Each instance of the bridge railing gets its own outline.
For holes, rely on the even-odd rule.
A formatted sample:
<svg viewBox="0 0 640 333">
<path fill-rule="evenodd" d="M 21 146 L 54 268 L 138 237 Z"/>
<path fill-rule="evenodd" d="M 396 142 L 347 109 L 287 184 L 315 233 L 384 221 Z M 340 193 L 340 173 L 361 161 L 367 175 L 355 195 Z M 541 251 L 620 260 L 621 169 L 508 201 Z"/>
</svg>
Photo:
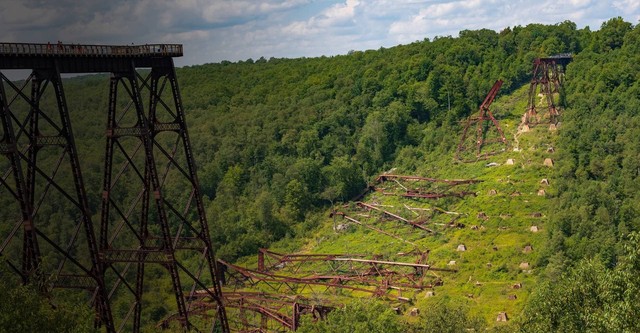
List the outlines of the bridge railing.
<svg viewBox="0 0 640 333">
<path fill-rule="evenodd" d="M 119 57 L 139 57 L 160 56 L 179 57 L 183 55 L 183 48 L 181 44 L 155 44 L 133 45 L 99 45 L 65 44 L 61 43 L 53 44 L 49 43 L 45 44 L 27 43 L 0 43 L 0 56 L 64 56 Z"/>
</svg>

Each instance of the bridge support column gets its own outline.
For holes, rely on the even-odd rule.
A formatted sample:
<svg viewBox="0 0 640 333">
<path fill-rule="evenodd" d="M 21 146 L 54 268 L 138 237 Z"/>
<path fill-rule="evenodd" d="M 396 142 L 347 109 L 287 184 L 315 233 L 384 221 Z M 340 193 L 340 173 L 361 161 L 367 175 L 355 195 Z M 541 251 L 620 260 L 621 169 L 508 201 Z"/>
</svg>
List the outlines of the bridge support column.
<svg viewBox="0 0 640 333">
<path fill-rule="evenodd" d="M 221 290 L 216 278 L 212 248 L 194 160 L 190 144 L 173 62 L 169 59 L 153 66 L 150 73 L 144 78 L 132 66 L 130 72 L 112 73 L 108 117 L 102 204 L 102 213 L 100 239 L 101 256 L 106 266 L 105 274 L 116 278 L 111 293 L 116 293 L 118 288 L 129 290 L 131 303 L 129 313 L 133 313 L 132 324 L 121 323 L 135 331 L 139 330 L 143 306 L 143 293 L 151 283 L 144 273 L 148 264 L 159 264 L 166 268 L 170 276 L 176 299 L 178 321 L 187 329 L 193 326 L 189 314 L 195 290 L 206 289 L 218 305 L 213 325 L 222 326 L 223 331 L 228 331 L 228 325 L 221 299 Z M 134 263 L 137 267 L 135 282 L 127 281 L 127 272 Z M 131 187 L 133 183 L 140 190 L 135 197 L 120 190 Z M 142 97 L 148 97 L 148 109 L 143 106 Z M 119 314 L 120 318 L 129 318 L 129 314 Z M 169 179 L 172 187 L 164 186 Z M 120 96 L 119 90 L 127 93 Z"/>
<path fill-rule="evenodd" d="M 14 283 L 37 283 L 47 292 L 56 288 L 89 290 L 98 315 L 96 323 L 105 325 L 107 331 L 140 331 L 142 318 L 156 316 L 164 309 L 146 307 L 144 302 L 155 297 L 149 291 L 161 293 L 158 286 L 161 273 L 169 273 L 178 313 L 168 318 L 177 318 L 185 329 L 203 330 L 204 319 L 197 321 L 191 319 L 200 313 L 205 318 L 216 312 L 212 330 L 229 331 L 218 280 L 210 237 L 172 58 L 182 56 L 182 44 L 103 45 L 0 43 L 0 70 L 33 70 L 32 75 L 19 87 L 0 72 L 0 191 L 3 208 L 0 213 L 0 254 L 20 279 Z M 99 237 L 95 236 L 90 216 L 98 211 L 98 207 L 90 206 L 82 176 L 60 73 L 99 73 L 112 72 L 104 161 Z M 196 290 L 205 289 L 217 306 L 203 313 L 193 305 Z M 151 68 L 145 79 L 136 71 L 140 68 Z M 129 308 L 109 307 L 113 302 L 130 304 Z M 81 116 L 95 118 L 95 113 Z"/>
<path fill-rule="evenodd" d="M 560 93 L 560 72 L 558 66 L 554 60 L 550 58 L 538 58 L 534 60 L 532 78 L 528 94 L 528 103 L 527 110 L 524 117 L 524 123 L 527 125 L 533 125 L 545 122 L 553 124 L 557 124 L 559 116 L 559 111 L 555 104 L 554 97 L 554 93 Z M 541 94 L 545 100 L 547 111 L 546 113 L 539 113 L 536 104 L 538 98 L 538 94 Z"/>
<path fill-rule="evenodd" d="M 108 331 L 112 331 L 110 309 L 105 297 L 102 278 L 99 271 L 97 244 L 91 220 L 88 202 L 61 78 L 55 62 L 50 66 L 35 70 L 20 88 L 1 74 L 2 123 L 4 134 L 3 145 L 9 148 L 6 153 L 10 166 L 5 175 L 13 174 L 15 185 L 11 190 L 4 176 L 2 183 L 15 197 L 21 212 L 20 220 L 5 239 L 0 248 L 0 255 L 10 258 L 21 257 L 19 273 L 23 283 L 36 283 L 45 293 L 55 288 L 68 289 L 85 289 L 93 294 L 92 301 L 98 312 L 97 325 L 104 323 Z M 76 220 L 69 220 L 51 212 L 39 212 L 45 201 L 50 207 L 73 212 Z M 53 94 L 54 104 L 42 102 L 47 93 Z M 8 100 L 4 87 L 6 83 L 14 95 Z M 30 84 L 31 88 L 30 96 L 23 92 Z M 9 262 L 10 267 L 17 268 L 15 263 Z M 12 253 L 20 251 L 21 255 L 17 256 Z M 42 254 L 46 254 L 45 261 Z"/>
</svg>

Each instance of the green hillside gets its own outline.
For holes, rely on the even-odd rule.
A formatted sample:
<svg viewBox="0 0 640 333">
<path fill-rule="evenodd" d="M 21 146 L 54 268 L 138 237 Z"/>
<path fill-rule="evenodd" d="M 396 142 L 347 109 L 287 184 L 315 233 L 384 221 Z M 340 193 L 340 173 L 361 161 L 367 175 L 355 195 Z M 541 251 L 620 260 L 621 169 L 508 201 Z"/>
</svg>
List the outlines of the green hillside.
<svg viewBox="0 0 640 333">
<path fill-rule="evenodd" d="M 435 232 L 431 233 L 402 223 L 382 218 L 380 213 L 363 210 L 352 202 L 336 207 L 337 210 L 385 233 L 361 226 L 338 217 L 336 223 L 342 231 L 334 232 L 334 219 L 326 216 L 318 230 L 313 233 L 309 241 L 293 251 L 308 253 L 382 254 L 385 259 L 401 262 L 414 262 L 415 254 L 404 255 L 415 250 L 429 250 L 428 263 L 435 268 L 453 269 L 458 272 L 430 272 L 428 281 L 440 278 L 444 285 L 422 290 L 410 290 L 401 295 L 412 300 L 405 303 L 397 301 L 389 303 L 400 308 L 410 323 L 419 320 L 408 315 L 414 306 L 426 313 L 444 304 L 468 309 L 470 315 L 482 318 L 482 322 L 493 323 L 500 312 L 506 312 L 511 319 L 519 316 L 544 269 L 539 263 L 547 245 L 547 230 L 551 199 L 557 192 L 554 168 L 542 165 L 545 158 L 555 158 L 556 153 L 548 153 L 546 148 L 555 146 L 558 134 L 542 124 L 525 133 L 517 133 L 521 115 L 526 108 L 528 85 L 498 99 L 491 108 L 496 114 L 511 144 L 509 150 L 486 159 L 471 163 L 461 163 L 455 160 L 453 152 L 436 160 L 425 159 L 413 174 L 442 179 L 456 179 L 471 178 L 482 182 L 453 188 L 448 191 L 464 191 L 477 194 L 458 198 L 426 199 L 404 198 L 375 191 L 365 196 L 361 201 L 413 221 L 427 220 L 426 226 Z M 271 248 L 276 251 L 291 249 L 284 241 Z M 398 185 L 391 181 L 385 184 L 389 194 Z M 414 181 L 404 185 L 430 187 L 424 182 Z M 249 267 L 256 266 L 255 258 L 249 258 L 243 264 Z M 392 166 L 393 174 L 406 174 L 406 170 Z M 525 253 L 525 246 L 531 246 L 533 252 Z M 458 251 L 457 247 L 462 244 L 467 251 Z M 520 263 L 529 263 L 529 268 L 521 268 Z M 459 136 L 453 136 L 449 139 L 457 143 Z M 513 289 L 515 284 L 521 284 L 523 288 Z M 507 164 L 507 159 L 513 159 L 514 165 Z M 546 195 L 539 195 L 538 190 L 544 190 Z M 549 185 L 539 183 L 546 178 Z M 538 228 L 536 232 L 531 231 L 532 225 Z M 498 166 L 486 166 L 494 161 Z M 520 143 L 515 147 L 514 136 Z M 315 266 L 315 270 L 320 271 L 323 267 Z M 333 298 L 331 293 L 322 297 Z"/>
<path fill-rule="evenodd" d="M 540 332 L 638 331 L 638 253 L 640 166 L 640 27 L 614 17 L 595 31 L 579 29 L 571 22 L 491 30 L 461 31 L 458 37 L 441 37 L 385 49 L 351 52 L 344 56 L 293 59 L 264 59 L 208 64 L 177 69 L 180 86 L 217 258 L 255 270 L 260 247 L 281 253 L 332 253 L 373 256 L 381 260 L 416 263 L 417 251 L 429 251 L 426 263 L 435 269 L 424 274 L 424 282 L 439 284 L 433 288 L 390 290 L 376 300 L 365 291 L 305 289 L 298 292 L 318 304 L 344 305 L 316 323 L 304 315 L 301 332 L 431 332 L 477 330 Z M 64 85 L 90 198 L 99 198 L 104 139 L 91 134 L 103 132 L 103 119 L 85 116 L 107 108 L 108 79 L 104 74 L 69 79 Z M 517 131 L 526 106 L 533 59 L 560 53 L 573 53 L 573 60 L 566 68 L 562 95 L 555 95 L 563 109 L 557 131 L 541 124 L 527 132 Z M 505 134 L 509 147 L 485 160 L 463 163 L 454 158 L 467 116 L 474 114 L 497 79 L 505 81 L 491 108 Z M 158 293 L 144 300 L 144 325 L 151 332 L 158 322 L 174 311 L 171 296 Z M 480 182 L 453 186 L 425 181 L 391 180 L 375 182 L 383 173 L 442 179 L 472 179 Z M 410 189 L 469 193 L 437 199 L 409 198 L 396 195 Z M 260 284 L 243 290 L 291 294 L 296 287 Z M 54 220 L 69 215 L 67 207 L 41 207 Z M 147 284 L 168 285 L 166 275 L 149 273 Z M 303 269 L 321 275 L 328 268 L 317 262 Z M 0 210 L 0 220 L 12 220 L 15 209 Z M 0 316 L 0 327 L 8 327 L 17 316 Z M 425 227 L 415 227 L 379 210 L 383 210 Z M 92 212 L 99 217 L 99 199 L 89 202 Z M 26 290 L 11 291 L 2 284 L 0 295 L 12 295 Z M 370 184 L 379 188 L 355 200 Z M 500 312 L 506 312 L 509 322 L 495 321 Z M 67 309 L 71 301 L 60 299 L 60 309 Z M 84 328 L 86 316 L 72 319 Z M 0 224 L 0 235 L 5 235 L 10 225 Z M 542 165 L 546 158 L 553 159 L 553 167 Z M 344 214 L 367 226 L 347 221 Z M 293 276 L 297 272 L 282 270 L 283 275 Z M 0 300 L 0 310 L 10 306 Z M 467 251 L 457 250 L 462 243 Z"/>
</svg>

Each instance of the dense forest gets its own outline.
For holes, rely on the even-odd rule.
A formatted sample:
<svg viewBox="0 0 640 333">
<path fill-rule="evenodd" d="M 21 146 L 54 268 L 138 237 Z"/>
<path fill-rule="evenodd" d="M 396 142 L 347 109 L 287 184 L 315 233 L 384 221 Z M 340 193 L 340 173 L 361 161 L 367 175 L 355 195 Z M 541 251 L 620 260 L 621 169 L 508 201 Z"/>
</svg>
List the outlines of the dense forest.
<svg viewBox="0 0 640 333">
<path fill-rule="evenodd" d="M 532 24 L 495 31 L 485 29 L 461 31 L 457 37 L 444 36 L 379 50 L 353 51 L 341 56 L 292 59 L 262 58 L 178 68 L 178 76 L 216 256 L 232 263 L 273 244 L 290 251 L 297 251 L 326 223 L 329 210 L 359 195 L 379 174 L 392 169 L 405 174 L 424 174 L 447 177 L 463 119 L 474 113 L 497 78 L 504 81 L 500 95 L 508 98 L 529 84 L 533 59 L 561 53 L 574 54 L 565 71 L 561 124 L 555 143 L 554 191 L 544 207 L 547 218 L 544 247 L 538 250 L 536 278 L 537 286 L 528 298 L 521 315 L 506 326 L 496 326 L 456 302 L 445 302 L 420 315 L 420 321 L 405 321 L 382 303 L 356 301 L 337 311 L 325 321 L 304 323 L 302 332 L 454 332 L 485 329 L 531 332 L 640 331 L 638 285 L 640 222 L 640 67 L 640 27 L 614 17 L 594 31 L 567 21 L 553 25 Z M 105 74 L 67 79 L 65 87 L 87 184 L 100 184 L 103 139 L 91 133 L 103 133 L 102 119 L 82 116 L 99 106 L 107 107 L 108 87 Z M 43 313 L 38 322 L 45 327 L 57 323 L 60 331 L 85 331 L 90 314 L 68 314 L 70 301 L 60 299 L 58 310 L 49 309 L 28 286 L 14 291 L 0 285 L 0 309 L 12 309 L 0 316 L 0 328 L 8 328 L 24 313 Z M 170 312 L 158 297 L 144 316 L 149 329 Z M 29 294 L 35 305 L 11 308 L 18 296 Z M 89 202 L 92 213 L 99 214 L 99 199 Z M 97 186 L 87 186 L 91 197 L 99 198 Z M 61 219 L 65 212 L 44 208 Z M 0 235 L 5 235 L 9 226 L 1 226 Z M 10 219 L 8 211 L 3 211 L 0 218 Z"/>
<path fill-rule="evenodd" d="M 594 43 L 588 30 L 576 30 L 575 23 L 565 22 L 555 26 L 533 25 L 504 30 L 499 33 L 490 30 L 462 31 L 458 38 L 444 37 L 376 51 L 355 51 L 348 55 L 307 59 L 263 59 L 234 63 L 208 64 L 184 69 L 180 74 L 185 105 L 190 111 L 193 140 L 201 144 L 196 148 L 205 193 L 212 200 L 208 210 L 210 218 L 216 221 L 214 240 L 220 247 L 218 254 L 221 258 L 232 259 L 251 253 L 275 239 L 294 236 L 317 224 L 314 212 L 335 201 L 345 201 L 358 194 L 373 177 L 391 166 L 413 172 L 427 155 L 433 158 L 447 154 L 456 142 L 459 121 L 474 111 L 496 79 L 504 79 L 503 93 L 508 93 L 530 80 L 531 64 L 534 58 L 563 52 L 578 53 L 582 48 Z"/>
</svg>

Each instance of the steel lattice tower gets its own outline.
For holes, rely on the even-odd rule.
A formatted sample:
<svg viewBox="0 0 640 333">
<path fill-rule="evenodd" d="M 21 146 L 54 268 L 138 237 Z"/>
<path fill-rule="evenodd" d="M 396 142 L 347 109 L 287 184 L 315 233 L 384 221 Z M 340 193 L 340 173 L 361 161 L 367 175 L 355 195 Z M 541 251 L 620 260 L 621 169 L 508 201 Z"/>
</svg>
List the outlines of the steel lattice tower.
<svg viewBox="0 0 640 333">
<path fill-rule="evenodd" d="M 84 184 L 59 70 L 55 61 L 51 67 L 34 70 L 20 88 L 0 73 L 0 104 L 2 108 L 2 153 L 7 159 L 9 167 L 5 170 L 1 182 L 0 193 L 5 191 L 11 194 L 20 210 L 20 217 L 15 221 L 9 221 L 13 226 L 0 247 L 0 254 L 5 258 L 10 268 L 19 275 L 22 283 L 36 283 L 43 292 L 49 292 L 55 288 L 85 289 L 92 294 L 92 301 L 108 331 L 113 331 L 110 309 L 107 303 L 103 280 L 99 270 L 98 246 L 92 224 L 87 195 Z M 73 220 L 62 219 L 54 212 L 41 212 L 44 203 L 72 212 Z M 43 103 L 46 93 L 54 94 L 55 105 Z M 45 232 L 52 229 L 60 230 L 54 234 Z M 9 87 L 10 95 L 6 95 L 5 85 Z M 30 94 L 24 92 L 30 87 Z"/>
<path fill-rule="evenodd" d="M 471 116 L 467 119 L 460 142 L 457 148 L 456 155 L 456 160 L 467 162 L 478 160 L 505 150 L 508 145 L 506 138 L 498 122 L 491 111 L 490 106 L 494 100 L 503 83 L 503 80 L 497 80 L 494 84 L 482 103 L 479 108 L 477 116 Z M 475 136 L 469 134 L 469 129 L 475 125 Z"/>
<path fill-rule="evenodd" d="M 182 45 L 169 44 L 126 46 L 0 43 L 0 69 L 33 69 L 32 75 L 19 87 L 0 72 L 0 103 L 1 109 L 0 158 L 0 195 L 10 200 L 9 207 L 0 216 L 0 234 L 4 239 L 0 246 L 0 254 L 22 283 L 35 282 L 45 291 L 55 288 L 84 289 L 90 291 L 88 299 L 97 311 L 97 324 L 103 324 L 107 331 L 139 331 L 147 299 L 162 294 L 157 283 L 164 276 L 170 280 L 177 315 L 173 315 L 185 329 L 229 331 L 215 266 L 209 232 L 172 57 L 182 56 Z M 107 118 L 102 194 L 97 207 L 91 208 L 83 180 L 60 73 L 89 73 L 111 72 Z M 212 310 L 198 318 L 189 315 L 196 290 L 206 289 L 213 302 Z M 41 212 L 40 208 L 54 205 L 65 211 L 59 214 L 54 211 Z M 99 228 L 95 231 L 91 217 L 94 213 L 100 216 Z M 150 68 L 143 77 L 139 68 Z M 13 94 L 6 94 L 5 87 Z"/>
<path fill-rule="evenodd" d="M 555 101 L 554 94 L 561 94 L 561 90 L 563 78 L 564 67 L 570 62 L 572 58 L 571 54 L 560 54 L 547 58 L 536 58 L 533 63 L 532 77 L 528 94 L 528 100 L 527 109 L 523 118 L 523 125 L 533 125 L 543 123 L 557 124 L 559 120 L 560 110 Z M 538 94 L 542 95 L 541 105 L 547 108 L 542 112 L 536 105 L 536 101 Z"/>
</svg>

